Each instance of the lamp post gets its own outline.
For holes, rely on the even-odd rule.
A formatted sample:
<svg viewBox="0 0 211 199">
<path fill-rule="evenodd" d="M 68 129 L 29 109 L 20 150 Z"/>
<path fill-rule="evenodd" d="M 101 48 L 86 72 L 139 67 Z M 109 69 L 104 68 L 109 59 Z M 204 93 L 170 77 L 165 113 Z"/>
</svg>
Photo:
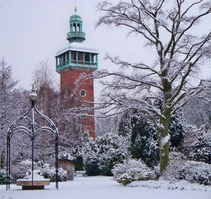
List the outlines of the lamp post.
<svg viewBox="0 0 211 199">
<path fill-rule="evenodd" d="M 34 187 L 34 171 L 33 173 L 34 169 L 34 147 L 35 131 L 35 113 L 34 115 L 35 110 L 34 109 L 36 101 L 37 96 L 34 85 L 32 87 L 31 93 L 29 94 L 29 98 L 31 103 L 32 113 L 31 131 L 31 135 L 32 147 L 32 191 Z"/>
<path fill-rule="evenodd" d="M 33 84 L 31 92 L 29 95 L 29 97 L 31 105 L 30 109 L 24 114 L 18 117 L 15 121 L 10 127 L 7 133 L 7 179 L 6 190 L 10 189 L 10 149 L 11 145 L 10 143 L 12 138 L 14 134 L 19 133 L 23 133 L 27 134 L 30 138 L 32 143 L 32 156 L 31 154 L 32 160 L 32 189 L 33 191 L 33 186 L 34 178 L 33 174 L 34 168 L 34 142 L 36 137 L 42 133 L 48 133 L 54 136 L 55 142 L 55 157 L 56 179 L 56 189 L 58 189 L 58 131 L 53 121 L 39 111 L 38 110 L 35 105 L 36 103 L 37 96 L 34 85 Z"/>
</svg>

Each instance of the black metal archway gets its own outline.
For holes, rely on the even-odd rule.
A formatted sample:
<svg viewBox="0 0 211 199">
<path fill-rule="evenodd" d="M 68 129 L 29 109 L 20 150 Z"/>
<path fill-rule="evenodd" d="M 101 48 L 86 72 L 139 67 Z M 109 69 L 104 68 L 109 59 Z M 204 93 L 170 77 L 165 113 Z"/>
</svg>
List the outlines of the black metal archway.
<svg viewBox="0 0 211 199">
<path fill-rule="evenodd" d="M 29 110 L 24 114 L 18 117 L 15 121 L 10 127 L 7 133 L 7 170 L 6 168 L 7 173 L 7 177 L 6 190 L 10 189 L 10 155 L 11 140 L 13 136 L 17 133 L 24 133 L 28 135 L 30 137 L 32 146 L 32 188 L 33 190 L 34 175 L 33 177 L 34 163 L 34 142 L 36 137 L 43 132 L 45 132 L 50 134 L 54 137 L 55 141 L 55 157 L 56 179 L 56 189 L 58 189 L 58 131 L 53 121 L 39 111 L 38 110 L 35 105 L 36 101 L 36 97 L 37 95 L 35 91 L 34 87 L 32 87 L 32 90 L 29 96 L 31 104 L 31 106 Z"/>
</svg>

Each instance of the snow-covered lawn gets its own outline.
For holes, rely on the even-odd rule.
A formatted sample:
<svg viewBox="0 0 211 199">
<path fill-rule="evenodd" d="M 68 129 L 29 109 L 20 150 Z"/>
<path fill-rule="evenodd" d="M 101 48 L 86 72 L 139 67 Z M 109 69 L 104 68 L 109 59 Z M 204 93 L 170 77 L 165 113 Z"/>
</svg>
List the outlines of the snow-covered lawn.
<svg viewBox="0 0 211 199">
<path fill-rule="evenodd" d="M 72 181 L 65 182 L 59 183 L 59 190 L 55 190 L 55 184 L 52 182 L 50 186 L 46 186 L 45 190 L 26 191 L 22 191 L 21 188 L 15 185 L 11 185 L 11 189 L 8 191 L 5 190 L 5 185 L 0 185 L 0 199 L 9 199 L 10 197 L 13 199 L 70 199 L 111 199 L 211 199 L 211 186 L 207 187 L 199 185 L 193 184 L 188 183 L 184 181 L 174 184 L 163 181 L 158 181 L 136 182 L 132 183 L 132 187 L 127 186 L 127 187 L 121 185 L 114 181 L 112 177 L 104 177 L 98 176 L 96 177 L 77 177 Z"/>
</svg>

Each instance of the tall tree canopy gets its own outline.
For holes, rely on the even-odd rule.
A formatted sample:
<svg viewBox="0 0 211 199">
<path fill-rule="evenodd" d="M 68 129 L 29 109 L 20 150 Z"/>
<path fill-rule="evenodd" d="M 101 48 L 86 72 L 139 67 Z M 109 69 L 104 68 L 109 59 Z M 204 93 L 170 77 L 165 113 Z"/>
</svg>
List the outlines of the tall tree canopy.
<svg viewBox="0 0 211 199">
<path fill-rule="evenodd" d="M 198 69 L 204 65 L 204 61 L 210 58 L 211 54 L 211 34 L 210 30 L 202 33 L 198 31 L 194 31 L 194 28 L 200 26 L 199 22 L 209 24 L 209 18 L 211 11 L 211 1 L 203 0 L 196 0 L 190 1 L 186 0 L 173 0 L 170 2 L 166 0 L 130 0 L 125 1 L 120 1 L 117 5 L 113 5 L 107 1 L 102 2 L 98 4 L 97 9 L 105 14 L 98 20 L 97 26 L 104 25 L 120 27 L 125 27 L 129 33 L 139 35 L 145 40 L 145 44 L 153 49 L 154 55 L 149 58 L 154 60 L 149 64 L 143 61 L 140 54 L 140 63 L 130 63 L 117 57 L 107 55 L 107 59 L 119 66 L 121 66 L 119 70 L 115 72 L 110 72 L 106 70 L 97 71 L 96 78 L 103 78 L 109 76 L 114 76 L 112 81 L 101 79 L 102 84 L 106 87 L 103 92 L 104 107 L 107 113 L 122 113 L 122 109 L 127 109 L 136 108 L 149 115 L 153 121 L 157 129 L 158 145 L 159 143 L 160 169 L 161 174 L 166 168 L 169 161 L 169 143 L 170 137 L 169 133 L 170 121 L 172 115 L 193 96 L 199 94 L 206 86 L 205 80 L 199 80 L 198 83 L 191 84 L 191 78 Z"/>
<path fill-rule="evenodd" d="M 15 115 L 17 115 L 17 111 L 19 102 L 19 98 L 17 98 L 17 94 L 15 91 L 15 86 L 17 85 L 18 81 L 14 80 L 12 76 L 12 67 L 7 65 L 7 64 L 3 57 L 0 61 L 0 169 L 3 168 L 6 151 L 6 137 L 8 128 L 11 123 L 14 119 Z"/>
</svg>

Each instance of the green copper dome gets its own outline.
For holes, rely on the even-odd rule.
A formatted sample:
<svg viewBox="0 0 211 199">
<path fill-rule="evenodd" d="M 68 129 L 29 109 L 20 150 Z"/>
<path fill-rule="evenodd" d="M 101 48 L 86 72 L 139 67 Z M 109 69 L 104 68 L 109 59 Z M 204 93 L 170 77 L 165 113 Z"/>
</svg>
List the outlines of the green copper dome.
<svg viewBox="0 0 211 199">
<path fill-rule="evenodd" d="M 78 15 L 74 14 L 76 15 L 72 15 L 70 18 L 70 21 L 75 20 L 73 21 L 78 20 L 82 21 L 82 18 Z"/>
</svg>

